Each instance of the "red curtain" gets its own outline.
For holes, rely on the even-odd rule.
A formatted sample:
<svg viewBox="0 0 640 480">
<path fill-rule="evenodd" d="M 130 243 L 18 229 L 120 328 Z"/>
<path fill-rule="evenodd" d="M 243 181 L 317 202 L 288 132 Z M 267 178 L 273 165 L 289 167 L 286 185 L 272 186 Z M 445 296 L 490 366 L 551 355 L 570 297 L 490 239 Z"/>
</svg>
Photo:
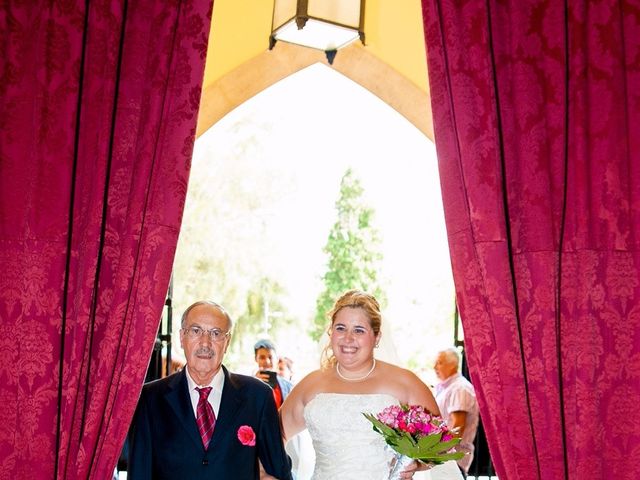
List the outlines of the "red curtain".
<svg viewBox="0 0 640 480">
<path fill-rule="evenodd" d="M 0 11 L 0 184 L 0 479 L 45 478 L 110 478 L 137 402 L 166 295 L 186 191 L 212 7 L 212 0 L 121 0 L 85 2 L 74 0 L 46 2 L 1 2 Z"/>
<path fill-rule="evenodd" d="M 640 282 L 640 3 L 636 0 L 552 0 L 482 1 L 422 0 L 436 140 L 450 250 L 471 375 L 477 391 L 492 456 L 500 480 L 530 479 L 639 478 L 640 438 Z"/>
</svg>

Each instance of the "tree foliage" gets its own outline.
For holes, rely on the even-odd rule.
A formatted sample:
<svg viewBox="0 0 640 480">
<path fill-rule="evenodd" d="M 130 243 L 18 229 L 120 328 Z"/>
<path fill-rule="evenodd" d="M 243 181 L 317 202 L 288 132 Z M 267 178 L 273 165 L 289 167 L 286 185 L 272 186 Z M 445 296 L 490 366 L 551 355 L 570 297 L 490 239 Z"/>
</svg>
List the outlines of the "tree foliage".
<svg viewBox="0 0 640 480">
<path fill-rule="evenodd" d="M 381 262 L 383 257 L 380 248 L 380 240 L 378 232 L 374 225 L 374 210 L 365 203 L 363 197 L 364 190 L 358 179 L 349 168 L 341 179 L 339 197 L 335 205 L 337 218 L 331 230 L 323 251 L 328 257 L 327 270 L 323 277 L 324 288 L 317 299 L 315 319 L 311 335 L 317 341 L 325 331 L 328 323 L 327 315 L 337 298 L 346 290 L 357 288 L 373 294 L 382 305 L 385 300 L 379 279 Z"/>
<path fill-rule="evenodd" d="M 266 161 L 262 139 L 268 138 L 269 127 L 256 120 L 245 120 L 226 127 L 220 135 L 233 136 L 234 142 L 215 142 L 216 148 L 212 148 L 210 142 L 196 145 L 189 183 L 189 197 L 186 204 L 174 266 L 174 343 L 178 346 L 177 323 L 184 309 L 194 301 L 208 299 L 221 303 L 235 320 L 238 329 L 232 338 L 234 351 L 229 352 L 225 360 L 230 364 L 242 355 L 240 341 L 244 335 L 251 346 L 260 330 L 255 325 L 261 313 L 251 314 L 252 299 L 262 293 L 272 295 L 271 301 L 280 303 L 272 308 L 284 312 L 287 302 L 281 300 L 285 287 L 275 271 L 270 253 L 276 248 L 273 235 L 269 234 L 269 222 L 293 185 L 291 175 L 280 166 Z"/>
<path fill-rule="evenodd" d="M 294 321 L 287 311 L 286 304 L 286 291 L 278 282 L 268 277 L 263 277 L 254 284 L 246 294 L 246 307 L 243 314 L 238 317 L 234 326 L 234 333 L 232 340 L 230 357 L 235 359 L 235 355 L 245 355 L 249 352 L 253 352 L 252 347 L 257 340 L 263 338 L 273 339 L 278 337 L 280 332 L 290 327 Z"/>
</svg>

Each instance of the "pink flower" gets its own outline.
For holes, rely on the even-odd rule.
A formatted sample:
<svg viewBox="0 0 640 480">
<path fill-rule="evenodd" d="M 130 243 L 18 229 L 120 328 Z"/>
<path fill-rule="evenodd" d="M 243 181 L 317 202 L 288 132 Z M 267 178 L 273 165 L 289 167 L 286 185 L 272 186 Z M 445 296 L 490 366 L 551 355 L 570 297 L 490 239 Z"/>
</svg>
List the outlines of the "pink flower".
<svg viewBox="0 0 640 480">
<path fill-rule="evenodd" d="M 243 445 L 248 446 L 255 446 L 256 437 L 255 433 L 251 427 L 246 425 L 243 425 L 238 429 L 237 436 L 239 440 Z"/>
<path fill-rule="evenodd" d="M 415 459 L 419 459 L 427 463 L 440 464 L 450 459 L 457 459 L 462 458 L 464 452 L 457 452 L 454 448 L 460 439 L 455 437 L 447 426 L 445 421 L 439 416 L 431 414 L 425 407 L 418 405 L 390 405 L 376 415 L 364 413 L 365 417 L 372 423 L 375 431 L 383 435 L 385 442 L 394 449 L 402 441 L 410 437 L 416 445 L 410 456 Z M 419 442 L 423 437 L 431 437 L 431 441 Z"/>
</svg>

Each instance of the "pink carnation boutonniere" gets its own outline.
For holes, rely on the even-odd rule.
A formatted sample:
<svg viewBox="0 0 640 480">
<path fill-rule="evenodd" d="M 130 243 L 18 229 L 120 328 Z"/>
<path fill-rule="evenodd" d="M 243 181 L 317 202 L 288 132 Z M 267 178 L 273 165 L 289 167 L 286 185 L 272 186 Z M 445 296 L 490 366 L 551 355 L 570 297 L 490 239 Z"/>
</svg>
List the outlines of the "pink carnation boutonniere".
<svg viewBox="0 0 640 480">
<path fill-rule="evenodd" d="M 243 425 L 238 429 L 237 436 L 240 442 L 245 446 L 255 446 L 256 436 L 254 431 L 251 426 Z"/>
</svg>

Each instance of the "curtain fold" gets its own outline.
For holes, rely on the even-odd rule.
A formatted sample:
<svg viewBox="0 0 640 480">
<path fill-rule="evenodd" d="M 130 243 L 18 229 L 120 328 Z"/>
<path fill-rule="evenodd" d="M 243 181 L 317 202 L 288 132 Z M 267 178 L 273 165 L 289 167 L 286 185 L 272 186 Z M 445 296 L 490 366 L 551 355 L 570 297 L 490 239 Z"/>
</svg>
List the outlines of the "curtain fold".
<svg viewBox="0 0 640 480">
<path fill-rule="evenodd" d="M 0 478 L 110 478 L 129 426 L 145 374 L 166 295 L 184 205 L 213 3 L 209 0 L 135 1 L 12 2 L 0 8 L 0 97 L 0 355 Z"/>
<path fill-rule="evenodd" d="M 422 0 L 436 144 L 451 257 L 471 376 L 476 388 L 494 465 L 501 479 L 638 478 L 636 452 L 640 446 L 640 422 L 634 412 L 640 398 L 640 261 L 639 247 L 640 171 L 640 96 L 640 5 L 637 1 L 527 0 L 519 2 Z"/>
</svg>

